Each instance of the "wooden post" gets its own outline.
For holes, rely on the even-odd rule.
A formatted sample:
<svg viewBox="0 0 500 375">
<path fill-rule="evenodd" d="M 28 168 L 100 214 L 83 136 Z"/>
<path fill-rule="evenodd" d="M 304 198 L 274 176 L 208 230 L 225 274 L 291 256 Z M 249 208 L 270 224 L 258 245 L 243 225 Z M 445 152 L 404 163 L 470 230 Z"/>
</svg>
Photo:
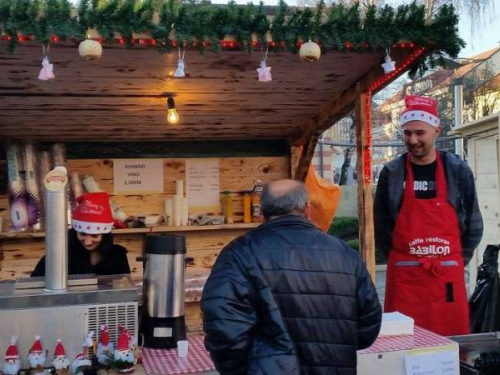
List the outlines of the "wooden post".
<svg viewBox="0 0 500 375">
<path fill-rule="evenodd" d="M 319 139 L 321 135 L 321 132 L 313 132 L 309 138 L 306 141 L 303 147 L 302 153 L 300 157 L 299 161 L 294 174 L 294 179 L 302 181 L 305 181 L 310 165 L 314 156 L 315 149 Z"/>
<path fill-rule="evenodd" d="M 365 263 L 374 283 L 376 282 L 375 248 L 374 233 L 373 206 L 372 158 L 371 151 L 372 144 L 371 139 L 371 92 L 360 92 L 356 102 L 356 131 L 357 153 L 357 180 L 359 228 L 360 254 Z"/>
</svg>

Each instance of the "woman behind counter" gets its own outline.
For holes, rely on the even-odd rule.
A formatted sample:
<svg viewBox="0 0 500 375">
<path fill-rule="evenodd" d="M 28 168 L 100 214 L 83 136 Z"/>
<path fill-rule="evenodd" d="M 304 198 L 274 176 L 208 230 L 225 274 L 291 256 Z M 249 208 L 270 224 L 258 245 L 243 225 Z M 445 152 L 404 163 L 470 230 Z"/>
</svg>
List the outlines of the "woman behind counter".
<svg viewBox="0 0 500 375">
<path fill-rule="evenodd" d="M 77 198 L 78 205 L 72 213 L 72 228 L 68 233 L 68 275 L 85 274 L 110 275 L 131 273 L 126 255 L 127 251 L 124 247 L 114 244 L 112 235 L 113 221 L 108 193 L 103 192 L 87 193 Z M 45 255 L 39 261 L 30 276 L 45 276 Z"/>
</svg>

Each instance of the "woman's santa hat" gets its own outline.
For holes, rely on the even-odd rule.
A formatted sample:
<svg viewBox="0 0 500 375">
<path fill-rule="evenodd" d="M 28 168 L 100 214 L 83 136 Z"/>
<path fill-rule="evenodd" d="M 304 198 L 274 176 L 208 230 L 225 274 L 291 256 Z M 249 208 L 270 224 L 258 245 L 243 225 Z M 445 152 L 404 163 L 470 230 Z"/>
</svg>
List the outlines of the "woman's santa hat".
<svg viewBox="0 0 500 375">
<path fill-rule="evenodd" d="M 100 328 L 100 343 L 104 346 L 108 346 L 109 344 L 109 334 L 108 329 L 106 325 L 102 325 Z"/>
<path fill-rule="evenodd" d="M 109 195 L 105 192 L 96 192 L 92 193 L 86 193 L 77 198 L 78 205 L 72 213 L 72 226 L 75 231 L 90 234 L 101 234 L 110 233 L 113 227 L 113 220 L 112 213 L 109 201 Z"/>
<path fill-rule="evenodd" d="M 65 350 L 60 339 L 57 339 L 56 348 L 55 346 L 54 355 L 55 357 L 66 356 Z"/>
<path fill-rule="evenodd" d="M 14 359 L 18 359 L 19 357 L 18 350 L 16 344 L 17 338 L 16 336 L 12 336 L 10 346 L 8 347 L 6 351 L 5 360 Z"/>
<path fill-rule="evenodd" d="M 40 336 L 36 335 L 35 338 L 35 340 L 29 352 L 32 353 L 43 353 L 43 350 Z"/>
<path fill-rule="evenodd" d="M 437 110 L 437 100 L 427 97 L 418 96 L 410 95 L 405 96 L 405 102 L 406 108 L 400 117 L 400 125 L 402 126 L 409 122 L 414 121 L 421 121 L 426 123 L 434 127 L 438 127 L 440 124 L 439 118 Z"/>
</svg>

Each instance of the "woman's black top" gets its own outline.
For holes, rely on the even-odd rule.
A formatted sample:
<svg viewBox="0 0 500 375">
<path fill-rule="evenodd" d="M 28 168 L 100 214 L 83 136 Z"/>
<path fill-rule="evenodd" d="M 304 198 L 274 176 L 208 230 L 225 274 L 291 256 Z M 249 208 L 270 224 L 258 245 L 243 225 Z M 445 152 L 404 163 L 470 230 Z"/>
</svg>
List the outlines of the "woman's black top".
<svg viewBox="0 0 500 375">
<path fill-rule="evenodd" d="M 81 274 L 91 274 L 104 275 L 125 274 L 130 273 L 130 269 L 127 258 L 127 251 L 124 247 L 112 243 L 112 238 L 107 238 L 103 241 L 105 244 L 105 250 L 100 252 L 103 254 L 101 259 L 96 265 L 92 265 L 90 261 L 90 255 L 91 251 L 86 250 L 79 242 L 75 242 L 76 234 L 70 233 L 68 241 L 68 275 Z M 45 276 L 45 255 L 39 261 L 31 275 L 32 277 L 37 276 Z"/>
</svg>

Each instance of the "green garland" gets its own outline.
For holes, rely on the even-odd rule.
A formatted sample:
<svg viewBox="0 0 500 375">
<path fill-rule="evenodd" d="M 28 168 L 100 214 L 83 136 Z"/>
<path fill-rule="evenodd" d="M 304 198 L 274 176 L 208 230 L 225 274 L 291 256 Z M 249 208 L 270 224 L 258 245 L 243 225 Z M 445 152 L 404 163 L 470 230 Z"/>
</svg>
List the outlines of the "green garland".
<svg viewBox="0 0 500 375">
<path fill-rule="evenodd" d="M 0 28 L 3 34 L 10 37 L 9 48 L 13 52 L 19 43 L 18 35 L 30 35 L 42 43 L 48 43 L 56 34 L 61 40 L 72 39 L 83 40 L 89 29 L 96 29 L 107 43 L 114 42 L 115 35 L 120 35 L 129 47 L 133 46 L 133 33 L 146 33 L 158 40 L 157 47 L 160 52 L 167 52 L 174 48 L 173 40 L 187 46 L 195 41 L 202 52 L 207 44 L 215 52 L 220 50 L 220 41 L 226 36 L 232 36 L 241 48 L 251 51 L 254 38 L 263 46 L 269 33 L 278 48 L 296 52 L 299 41 L 315 40 L 320 42 L 324 50 L 333 49 L 344 51 L 351 48 L 357 51 L 384 49 L 402 40 L 413 42 L 418 45 L 431 48 L 435 52 L 416 68 L 421 72 L 438 65 L 443 65 L 442 58 L 446 55 L 455 58 L 465 43 L 458 35 L 458 18 L 452 5 L 443 5 L 428 26 L 425 22 L 425 7 L 414 3 L 402 5 L 395 9 L 387 5 L 381 8 L 369 6 L 362 16 L 359 4 L 349 6 L 334 4 L 328 6 L 321 0 L 316 8 L 289 8 L 283 0 L 278 4 L 272 23 L 266 18 L 264 4 L 240 6 L 233 2 L 220 6 L 193 0 L 80 0 L 76 15 L 72 13 L 68 0 L 0 0 Z M 159 17 L 159 22 L 153 22 L 156 13 Z"/>
</svg>

